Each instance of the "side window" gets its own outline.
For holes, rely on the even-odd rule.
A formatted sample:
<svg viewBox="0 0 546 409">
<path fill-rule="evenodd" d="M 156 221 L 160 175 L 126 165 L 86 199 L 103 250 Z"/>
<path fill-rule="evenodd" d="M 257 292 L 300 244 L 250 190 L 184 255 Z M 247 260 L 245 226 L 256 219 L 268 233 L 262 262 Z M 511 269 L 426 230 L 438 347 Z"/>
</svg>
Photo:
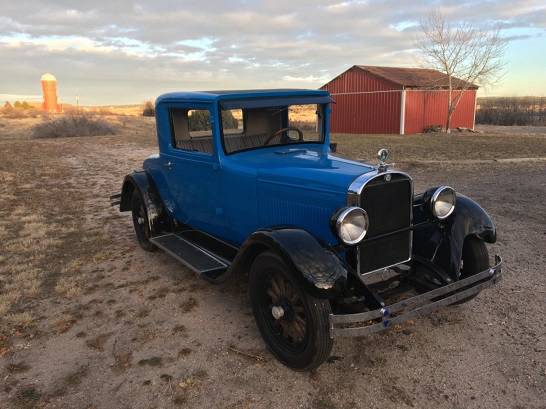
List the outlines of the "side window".
<svg viewBox="0 0 546 409">
<path fill-rule="evenodd" d="M 182 150 L 212 154 L 213 150 L 212 128 L 210 120 L 210 112 L 207 110 L 200 110 L 173 108 L 170 112 L 172 131 L 172 141 L 174 148 Z"/>
<path fill-rule="evenodd" d="M 243 134 L 244 130 L 244 122 L 243 113 L 242 109 L 233 109 L 229 110 L 222 110 L 222 127 L 224 135 L 239 135 Z"/>
</svg>

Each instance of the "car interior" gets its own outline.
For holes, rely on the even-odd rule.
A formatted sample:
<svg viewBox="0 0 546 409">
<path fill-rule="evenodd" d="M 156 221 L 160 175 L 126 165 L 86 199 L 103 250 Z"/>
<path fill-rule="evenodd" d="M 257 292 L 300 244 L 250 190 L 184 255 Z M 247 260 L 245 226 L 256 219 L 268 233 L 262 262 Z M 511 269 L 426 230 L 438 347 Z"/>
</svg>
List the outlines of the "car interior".
<svg viewBox="0 0 546 409">
<path fill-rule="evenodd" d="M 311 124 L 313 129 L 312 136 L 307 132 L 297 132 L 297 124 L 289 124 L 288 107 L 273 108 L 264 108 L 237 110 L 242 113 L 240 118 L 236 118 L 228 111 L 223 111 L 222 115 L 224 124 L 223 131 L 224 147 L 227 154 L 263 146 L 272 146 L 282 144 L 295 143 L 303 141 L 319 141 L 320 137 L 316 134 L 315 125 Z M 212 130 L 209 118 L 209 111 L 203 110 L 175 109 L 170 110 L 174 148 L 213 154 L 213 145 Z M 290 126 L 290 130 L 286 129 Z"/>
</svg>

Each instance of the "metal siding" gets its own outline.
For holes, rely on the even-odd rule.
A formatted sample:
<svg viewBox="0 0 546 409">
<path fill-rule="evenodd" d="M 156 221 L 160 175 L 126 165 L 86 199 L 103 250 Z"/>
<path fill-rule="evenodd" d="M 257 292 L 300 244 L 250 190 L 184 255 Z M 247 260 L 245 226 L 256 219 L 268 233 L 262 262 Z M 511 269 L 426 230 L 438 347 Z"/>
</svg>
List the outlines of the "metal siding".
<svg viewBox="0 0 546 409">
<path fill-rule="evenodd" d="M 445 126 L 447 115 L 448 91 L 440 90 L 407 90 L 406 97 L 405 126 L 405 133 L 407 134 L 423 132 L 424 128 L 431 125 L 440 125 Z M 461 127 L 473 128 L 476 90 L 466 90 L 463 95 L 452 117 L 451 128 Z M 454 96 L 458 91 L 454 91 Z"/>
<path fill-rule="evenodd" d="M 331 133 L 399 133 L 400 123 L 400 86 L 367 73 L 359 69 L 350 69 L 323 87 L 331 93 L 335 101 L 332 105 L 331 128 Z M 346 93 L 369 92 L 372 91 L 393 91 L 391 92 L 379 92 L 367 94 L 356 94 L 342 95 Z"/>
</svg>

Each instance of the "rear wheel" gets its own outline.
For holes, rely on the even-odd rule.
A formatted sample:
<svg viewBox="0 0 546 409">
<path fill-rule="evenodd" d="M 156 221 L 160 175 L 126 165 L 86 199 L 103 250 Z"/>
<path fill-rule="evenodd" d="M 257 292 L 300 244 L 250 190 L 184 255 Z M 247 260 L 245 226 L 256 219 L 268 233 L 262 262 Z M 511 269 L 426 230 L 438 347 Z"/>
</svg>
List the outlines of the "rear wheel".
<svg viewBox="0 0 546 409">
<path fill-rule="evenodd" d="M 257 257 L 251 267 L 249 283 L 249 290 L 253 311 L 257 325 L 264 340 L 273 354 L 284 364 L 296 370 L 310 370 L 316 368 L 328 358 L 333 342 L 329 335 L 329 316 L 331 309 L 328 300 L 315 298 L 304 292 L 297 280 L 295 274 L 278 254 L 271 252 L 264 252 Z"/>
<path fill-rule="evenodd" d="M 487 248 L 484 242 L 477 237 L 471 236 L 466 239 L 463 246 L 461 272 L 460 279 L 464 279 L 489 268 L 489 256 Z M 454 305 L 457 305 L 465 303 L 476 297 L 479 293 L 473 295 L 456 302 Z"/>
<path fill-rule="evenodd" d="M 155 251 L 157 248 L 150 242 L 151 234 L 148 218 L 145 206 L 142 200 L 140 193 L 135 189 L 133 193 L 131 202 L 132 208 L 132 214 L 133 224 L 138 243 L 139 243 L 140 247 L 147 251 Z"/>
</svg>

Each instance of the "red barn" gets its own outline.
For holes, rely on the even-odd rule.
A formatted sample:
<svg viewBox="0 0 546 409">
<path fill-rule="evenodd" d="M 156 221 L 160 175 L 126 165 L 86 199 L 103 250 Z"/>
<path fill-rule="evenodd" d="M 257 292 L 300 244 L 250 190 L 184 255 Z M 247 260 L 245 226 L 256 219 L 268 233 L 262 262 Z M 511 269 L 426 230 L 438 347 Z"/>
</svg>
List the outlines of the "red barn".
<svg viewBox="0 0 546 409">
<path fill-rule="evenodd" d="M 335 133 L 397 133 L 402 134 L 421 133 L 427 126 L 438 125 L 445 126 L 447 115 L 448 91 L 448 77 L 439 71 L 429 69 L 367 66 L 355 65 L 320 88 L 330 91 L 336 104 L 332 104 L 331 131 Z M 453 87 L 455 96 L 463 86 L 467 87 L 452 117 L 451 128 L 459 127 L 474 128 L 477 86 L 455 78 Z"/>
</svg>

